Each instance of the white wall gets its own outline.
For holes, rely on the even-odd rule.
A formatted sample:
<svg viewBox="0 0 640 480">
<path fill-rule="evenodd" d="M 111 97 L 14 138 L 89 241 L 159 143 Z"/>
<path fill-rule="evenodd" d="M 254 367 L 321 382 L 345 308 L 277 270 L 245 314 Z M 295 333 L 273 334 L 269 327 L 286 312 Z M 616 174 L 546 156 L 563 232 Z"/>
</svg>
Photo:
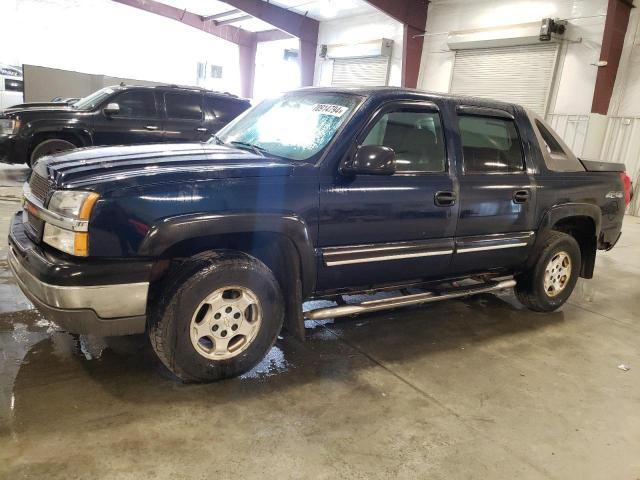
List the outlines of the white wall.
<svg viewBox="0 0 640 480">
<path fill-rule="evenodd" d="M 364 43 L 375 39 L 387 38 L 394 41 L 390 66 L 389 85 L 400 86 L 401 82 L 401 73 L 403 38 L 403 25 L 382 13 L 372 11 L 372 13 L 328 21 L 320 22 L 318 42 L 319 45 L 349 44 Z M 331 84 L 332 70 L 332 60 L 325 60 L 318 58 L 316 63 L 314 85 L 326 86 Z"/>
<path fill-rule="evenodd" d="M 435 0 L 430 3 L 427 21 L 427 33 L 425 37 L 419 82 L 419 87 L 431 91 L 448 92 L 451 78 L 455 53 L 449 49 L 446 43 L 448 32 L 464 30 L 499 27 L 532 22 L 539 22 L 546 17 L 569 19 L 570 26 L 565 34 L 566 39 L 582 39 L 579 43 L 564 42 L 561 49 L 555 91 L 550 103 L 550 113 L 586 114 L 590 112 L 597 71 L 597 67 L 589 65 L 599 60 L 607 4 L 607 0 L 476 0 L 472 2 L 463 0 Z"/>
<path fill-rule="evenodd" d="M 0 0 L 0 30 L 3 34 L 4 41 L 0 51 L 0 63 L 17 64 L 26 63 L 76 71 L 187 85 L 197 85 L 197 61 L 223 66 L 223 79 L 206 86 L 239 94 L 239 77 L 238 48 L 234 44 L 171 20 L 108 0 Z"/>
<path fill-rule="evenodd" d="M 293 59 L 288 60 L 284 60 L 284 54 L 286 49 L 295 50 L 299 50 L 299 40 L 296 38 L 266 42 L 262 42 L 257 44 L 253 101 L 257 102 L 267 97 L 275 95 L 281 92 L 292 90 L 301 86 L 299 62 Z"/>
</svg>

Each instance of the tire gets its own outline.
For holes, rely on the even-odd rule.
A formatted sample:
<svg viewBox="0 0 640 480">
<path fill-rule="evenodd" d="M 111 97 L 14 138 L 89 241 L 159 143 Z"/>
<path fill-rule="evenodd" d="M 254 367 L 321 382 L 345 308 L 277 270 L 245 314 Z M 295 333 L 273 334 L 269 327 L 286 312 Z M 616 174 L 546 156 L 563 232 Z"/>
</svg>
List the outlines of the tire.
<svg viewBox="0 0 640 480">
<path fill-rule="evenodd" d="M 199 255 L 181 264 L 170 273 L 157 292 L 158 303 L 151 309 L 148 332 L 151 344 L 160 360 L 173 373 L 184 382 L 208 382 L 237 376 L 253 368 L 272 348 L 282 327 L 284 314 L 284 303 L 279 285 L 270 269 L 260 261 L 241 252 L 219 251 Z"/>
<path fill-rule="evenodd" d="M 75 144 L 67 140 L 56 138 L 50 138 L 44 140 L 36 145 L 32 151 L 29 160 L 29 166 L 33 167 L 33 166 L 38 159 L 44 156 L 77 148 Z"/>
<path fill-rule="evenodd" d="M 516 277 L 517 283 L 515 290 L 518 300 L 529 309 L 540 312 L 550 312 L 556 310 L 565 303 L 570 296 L 577 282 L 581 266 L 581 255 L 578 243 L 572 236 L 558 231 L 552 231 L 545 234 L 539 243 L 533 255 L 537 257 L 534 265 L 529 269 Z"/>
</svg>

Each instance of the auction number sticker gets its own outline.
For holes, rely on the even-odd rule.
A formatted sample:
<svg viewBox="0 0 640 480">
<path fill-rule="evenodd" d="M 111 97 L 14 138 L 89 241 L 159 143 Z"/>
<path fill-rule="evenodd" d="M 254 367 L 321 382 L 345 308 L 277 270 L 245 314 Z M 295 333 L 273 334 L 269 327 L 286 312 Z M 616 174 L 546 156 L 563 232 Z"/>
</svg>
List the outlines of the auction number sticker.
<svg viewBox="0 0 640 480">
<path fill-rule="evenodd" d="M 319 113 L 333 116 L 340 117 L 349 109 L 344 106 L 329 104 L 317 104 L 313 106 L 312 111 Z"/>
</svg>

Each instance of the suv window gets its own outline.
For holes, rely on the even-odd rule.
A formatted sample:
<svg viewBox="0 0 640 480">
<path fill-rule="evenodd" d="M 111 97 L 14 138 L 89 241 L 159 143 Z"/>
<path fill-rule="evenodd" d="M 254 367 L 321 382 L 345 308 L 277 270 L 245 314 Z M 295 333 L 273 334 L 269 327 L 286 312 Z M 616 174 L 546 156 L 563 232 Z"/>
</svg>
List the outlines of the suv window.
<svg viewBox="0 0 640 480">
<path fill-rule="evenodd" d="M 212 95 L 204 95 L 204 104 L 206 113 L 224 122 L 229 122 L 245 110 L 246 110 L 248 106 L 245 102 Z"/>
<path fill-rule="evenodd" d="M 520 141 L 515 125 L 513 120 L 501 118 L 470 115 L 460 115 L 459 120 L 459 128 L 463 149 L 463 156 L 465 173 L 508 173 L 524 171 L 524 164 Z"/>
<path fill-rule="evenodd" d="M 201 94 L 181 93 L 166 93 L 164 97 L 166 107 L 167 117 L 175 119 L 196 120 L 201 120 L 203 116 L 202 111 L 202 98 Z"/>
<path fill-rule="evenodd" d="M 113 100 L 114 103 L 118 103 L 120 110 L 118 114 L 113 116 L 121 117 L 144 118 L 152 118 L 157 116 L 155 97 L 152 91 L 144 90 L 130 90 L 117 95 Z"/>
<path fill-rule="evenodd" d="M 388 147 L 393 149 L 396 155 L 396 172 L 444 172 L 446 164 L 444 142 L 439 113 L 405 109 L 384 114 L 376 123 L 368 133 L 361 145 L 379 145 Z"/>
</svg>

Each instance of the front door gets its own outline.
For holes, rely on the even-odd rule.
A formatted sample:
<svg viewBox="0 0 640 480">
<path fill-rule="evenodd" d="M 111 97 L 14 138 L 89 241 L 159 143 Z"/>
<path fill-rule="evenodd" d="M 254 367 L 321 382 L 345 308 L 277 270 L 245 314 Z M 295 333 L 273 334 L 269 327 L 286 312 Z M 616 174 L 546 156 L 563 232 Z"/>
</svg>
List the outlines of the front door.
<svg viewBox="0 0 640 480">
<path fill-rule="evenodd" d="M 163 124 L 157 109 L 155 96 L 153 91 L 149 89 L 132 89 L 123 92 L 110 99 L 108 103 L 117 103 L 119 107 L 119 112 L 107 115 L 102 109 L 96 112 L 93 125 L 94 129 L 94 145 L 122 145 L 152 143 L 162 142 L 163 134 Z"/>
<path fill-rule="evenodd" d="M 456 230 L 456 251 L 452 265 L 452 273 L 468 273 L 495 268 L 512 268 L 522 263 L 534 239 L 534 222 L 536 194 L 535 187 L 527 170 L 527 163 L 517 124 L 511 112 L 504 110 L 465 105 L 457 107 L 457 122 L 460 143 L 457 147 L 463 160 L 459 166 L 460 202 L 459 217 Z"/>
<path fill-rule="evenodd" d="M 165 134 L 164 141 L 169 142 L 194 142 L 205 141 L 210 138 L 210 133 L 205 125 L 202 101 L 203 101 L 202 94 L 198 92 L 166 92 L 164 98 L 166 115 L 165 122 Z"/>
<path fill-rule="evenodd" d="M 453 251 L 457 208 L 454 180 L 450 172 L 441 117 L 436 104 L 421 102 L 402 102 L 388 105 L 375 114 L 361 134 L 357 137 L 354 149 L 359 145 L 383 145 L 393 149 L 396 156 L 396 173 L 392 175 L 366 175 L 344 176 L 336 169 L 335 173 L 320 180 L 320 207 L 318 289 L 326 291 L 349 287 L 364 287 L 392 282 L 403 282 L 438 276 L 447 272 Z"/>
</svg>

